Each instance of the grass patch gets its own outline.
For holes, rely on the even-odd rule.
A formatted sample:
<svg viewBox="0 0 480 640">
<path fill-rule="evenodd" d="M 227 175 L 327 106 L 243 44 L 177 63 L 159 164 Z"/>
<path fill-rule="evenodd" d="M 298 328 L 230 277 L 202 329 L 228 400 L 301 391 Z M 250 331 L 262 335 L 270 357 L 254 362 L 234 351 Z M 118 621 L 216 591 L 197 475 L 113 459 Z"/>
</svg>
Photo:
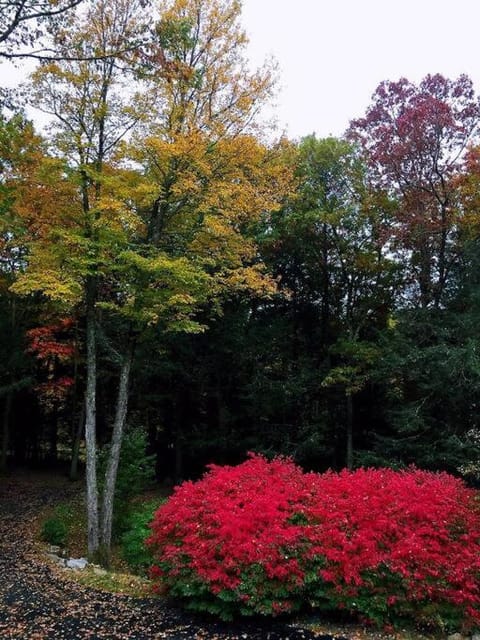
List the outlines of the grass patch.
<svg viewBox="0 0 480 640">
<path fill-rule="evenodd" d="M 125 523 L 129 528 L 112 544 L 110 569 L 107 571 L 94 564 L 87 565 L 86 569 L 79 571 L 62 571 L 62 576 L 69 580 L 100 590 L 137 597 L 152 596 L 150 581 L 146 577 L 150 557 L 143 545 L 143 538 L 149 534 L 148 524 L 152 516 L 155 506 L 159 506 L 165 499 L 166 491 L 159 488 L 147 491 L 124 504 Z M 87 525 L 85 495 L 82 491 L 72 497 L 54 506 L 45 507 L 36 518 L 38 537 L 42 542 L 62 547 L 62 555 L 74 558 L 87 557 Z"/>
<path fill-rule="evenodd" d="M 78 557 L 85 555 L 85 551 L 87 542 L 86 533 L 86 522 L 85 501 L 81 494 L 60 503 L 53 507 L 51 506 L 45 508 L 38 516 L 38 520 L 40 527 L 39 537 L 42 541 L 54 545 L 62 547 L 71 557 Z"/>
<path fill-rule="evenodd" d="M 127 595 L 140 598 L 152 596 L 150 580 L 127 573 L 118 573 L 114 571 L 104 571 L 94 565 L 88 565 L 87 568 L 81 571 L 74 571 L 66 573 L 68 579 L 86 586 L 92 588 L 117 594 Z"/>
</svg>

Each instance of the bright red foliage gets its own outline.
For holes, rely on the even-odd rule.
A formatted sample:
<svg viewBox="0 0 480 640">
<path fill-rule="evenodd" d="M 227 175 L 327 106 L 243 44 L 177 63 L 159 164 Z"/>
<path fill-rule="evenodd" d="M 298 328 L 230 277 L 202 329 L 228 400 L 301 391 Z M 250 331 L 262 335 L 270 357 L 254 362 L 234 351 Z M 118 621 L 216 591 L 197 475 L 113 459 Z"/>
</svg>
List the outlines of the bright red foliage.
<svg viewBox="0 0 480 640">
<path fill-rule="evenodd" d="M 27 336 L 30 342 L 29 351 L 36 355 L 39 360 L 45 361 L 51 358 L 56 358 L 62 361 L 71 359 L 76 351 L 71 337 L 65 338 L 64 334 L 73 327 L 73 321 L 67 318 L 62 320 L 55 324 L 32 329 L 27 332 Z"/>
<path fill-rule="evenodd" d="M 201 481 L 184 483 L 156 513 L 149 542 L 158 561 L 151 574 L 175 595 L 189 599 L 193 608 L 210 610 L 226 617 L 235 613 L 278 613 L 295 609 L 306 603 L 329 608 L 346 608 L 381 624 L 413 615 L 430 619 L 444 617 L 456 623 L 480 621 L 480 506 L 475 494 L 452 476 L 419 471 L 367 470 L 322 474 L 304 473 L 290 461 L 283 459 L 268 460 L 256 455 L 237 467 L 212 467 Z"/>
<path fill-rule="evenodd" d="M 28 351 L 34 354 L 40 365 L 40 370 L 46 380 L 36 385 L 35 389 L 42 404 L 49 409 L 62 404 L 66 399 L 71 388 L 74 384 L 74 378 L 63 371 L 71 365 L 76 351 L 75 340 L 71 333 L 74 323 L 72 319 L 66 318 L 54 324 L 44 326 L 29 330 L 27 336 L 29 343 Z"/>
</svg>

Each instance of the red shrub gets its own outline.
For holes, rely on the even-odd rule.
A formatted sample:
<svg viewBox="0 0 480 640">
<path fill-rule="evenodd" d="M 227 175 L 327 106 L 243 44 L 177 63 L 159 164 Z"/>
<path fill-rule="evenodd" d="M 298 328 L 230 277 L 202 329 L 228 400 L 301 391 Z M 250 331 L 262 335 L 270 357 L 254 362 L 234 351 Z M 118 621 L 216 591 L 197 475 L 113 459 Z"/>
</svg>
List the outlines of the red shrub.
<svg viewBox="0 0 480 640">
<path fill-rule="evenodd" d="M 306 603 L 325 608 L 344 608 L 382 624 L 411 616 L 455 624 L 480 620 L 480 509 L 474 493 L 452 476 L 419 471 L 363 470 L 339 473 L 305 474 L 289 460 L 277 459 L 270 462 L 259 456 L 254 456 L 237 467 L 212 467 L 201 481 L 184 483 L 155 515 L 150 540 L 157 562 L 151 575 L 175 596 L 184 597 L 192 608 L 213 611 L 227 618 L 235 613 L 277 613 L 294 610 Z"/>
</svg>

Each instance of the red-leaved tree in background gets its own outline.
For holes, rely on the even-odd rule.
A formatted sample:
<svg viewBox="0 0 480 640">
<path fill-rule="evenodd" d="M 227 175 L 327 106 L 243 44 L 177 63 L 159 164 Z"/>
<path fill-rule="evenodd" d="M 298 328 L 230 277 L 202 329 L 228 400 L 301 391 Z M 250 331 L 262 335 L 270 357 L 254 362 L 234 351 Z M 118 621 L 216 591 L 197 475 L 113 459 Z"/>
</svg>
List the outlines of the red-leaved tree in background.
<svg viewBox="0 0 480 640">
<path fill-rule="evenodd" d="M 74 320 L 67 318 L 56 323 L 32 329 L 27 332 L 27 338 L 29 342 L 28 350 L 35 356 L 40 365 L 44 380 L 35 386 L 41 403 L 49 410 L 59 406 L 64 403 L 70 389 L 74 383 L 74 378 L 65 371 L 71 368 L 75 353 L 75 342 L 71 332 Z"/>
<path fill-rule="evenodd" d="M 386 231 L 387 248 L 406 265 L 406 298 L 426 307 L 441 305 L 448 283 L 448 279 L 457 257 L 458 246 L 455 242 L 459 211 L 456 200 L 454 178 L 460 169 L 465 150 L 478 139 L 478 124 L 480 120 L 480 105 L 470 80 L 465 74 L 452 81 L 437 73 L 427 76 L 417 85 L 403 78 L 396 82 L 386 81 L 380 84 L 373 95 L 372 102 L 363 118 L 352 121 L 348 134 L 350 139 L 357 142 L 365 152 L 373 185 L 388 192 L 398 203 L 396 218 L 392 227 Z"/>
</svg>

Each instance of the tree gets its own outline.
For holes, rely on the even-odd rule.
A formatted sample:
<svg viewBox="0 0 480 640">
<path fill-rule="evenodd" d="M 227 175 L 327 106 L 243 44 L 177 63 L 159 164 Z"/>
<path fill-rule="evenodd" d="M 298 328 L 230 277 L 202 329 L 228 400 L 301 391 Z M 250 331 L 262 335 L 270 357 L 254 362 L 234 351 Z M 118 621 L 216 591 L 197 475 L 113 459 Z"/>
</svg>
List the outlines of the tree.
<svg viewBox="0 0 480 640">
<path fill-rule="evenodd" d="M 237 26 L 239 6 L 236 2 L 177 2 L 165 12 L 173 32 L 165 42 L 165 21 L 160 23 L 157 74 L 153 73 L 154 53 L 149 60 L 107 55 L 109 43 L 136 37 L 146 24 L 139 4 L 113 0 L 95 6 L 73 32 L 62 32 L 62 46 L 80 51 L 83 58 L 42 65 L 34 75 L 34 93 L 38 106 L 57 117 L 55 150 L 65 158 L 66 173 L 79 190 L 68 209 L 70 216 L 67 225 L 53 225 L 45 242 L 32 243 L 28 270 L 15 289 L 19 292 L 41 291 L 54 299 L 83 309 L 86 317 L 86 421 L 88 537 L 90 555 L 103 549 L 108 558 L 111 536 L 113 499 L 120 449 L 127 411 L 129 380 L 136 342 L 154 325 L 166 331 L 193 332 L 205 328 L 194 316 L 199 307 L 208 303 L 218 309 L 228 291 L 265 293 L 272 290 L 272 282 L 264 275 L 252 240 L 247 238 L 250 223 L 279 197 L 274 188 L 282 184 L 286 172 L 275 151 L 268 150 L 246 134 L 263 96 L 269 93 L 269 80 L 265 78 L 257 96 L 258 76 L 249 76 L 233 55 L 223 59 L 226 43 L 237 54 L 246 41 Z M 121 371 L 101 511 L 99 505 L 96 471 L 96 389 L 99 334 Z M 191 62 L 200 69 L 208 63 L 205 84 L 185 74 L 185 65 L 176 59 L 176 40 L 194 47 L 195 55 Z M 143 163 L 146 173 L 142 177 L 125 154 L 131 150 L 134 161 Z M 136 127 L 140 130 L 131 146 L 119 144 Z M 136 81 L 145 82 L 146 91 L 133 94 Z M 104 53 L 95 59 L 82 55 L 91 51 Z M 61 237 L 63 242 L 52 246 L 52 238 Z M 184 96 L 185 85 L 191 91 L 187 101 Z M 166 59 L 166 45 L 173 53 Z M 51 275 L 50 287 L 45 274 Z"/>
<path fill-rule="evenodd" d="M 451 273 L 458 256 L 456 242 L 458 214 L 453 178 L 459 170 L 466 148 L 477 139 L 480 108 L 471 80 L 465 74 L 453 81 L 438 74 L 426 76 L 417 86 L 404 78 L 396 82 L 382 82 L 375 91 L 372 104 L 367 110 L 365 117 L 351 122 L 349 137 L 361 146 L 368 159 L 372 184 L 378 189 L 383 189 L 398 201 L 397 212 L 388 237 L 390 249 L 406 267 L 404 294 L 407 303 L 419 304 L 424 308 L 442 306 Z"/>
<path fill-rule="evenodd" d="M 33 50 L 34 45 L 45 35 L 47 29 L 52 27 L 58 19 L 81 4 L 85 0 L 62 0 L 55 2 L 51 0 L 21 0 L 14 2 L 7 0 L 0 0 L 0 58 L 11 59 L 25 57 L 41 58 L 46 57 L 51 57 L 53 53 L 51 50 L 45 50 L 42 45 L 40 50 Z"/>
<path fill-rule="evenodd" d="M 348 141 L 332 138 L 318 140 L 311 136 L 300 142 L 296 164 L 297 192 L 280 212 L 273 216 L 265 235 L 264 246 L 274 263 L 275 273 L 281 276 L 282 286 L 289 292 L 289 301 L 295 324 L 292 341 L 296 341 L 301 351 L 306 332 L 314 332 L 316 339 L 312 346 L 316 351 L 317 368 L 324 394 L 331 395 L 337 388 L 343 397 L 340 421 L 344 424 L 347 466 L 353 465 L 353 398 L 366 386 L 376 357 L 375 330 L 383 326 L 392 304 L 395 280 L 391 261 L 386 254 L 383 242 L 383 230 L 387 221 L 387 209 L 368 188 L 363 159 Z M 326 411 L 332 420 L 334 411 Z M 314 397 L 320 397 L 318 388 Z"/>
<path fill-rule="evenodd" d="M 424 468 L 445 469 L 454 472 L 462 465 L 474 461 L 478 451 L 468 445 L 467 432 L 478 429 L 478 406 L 480 387 L 480 360 L 478 356 L 478 288 L 473 297 L 465 292 L 448 309 L 431 309 L 403 310 L 385 331 L 378 344 L 380 351 L 373 376 L 376 382 L 377 396 L 383 412 L 383 423 L 373 436 L 370 453 L 365 457 L 365 464 L 390 465 L 402 465 L 415 464 Z"/>
<path fill-rule="evenodd" d="M 61 189 L 56 182 L 58 176 L 54 163 L 49 164 L 47 172 L 45 151 L 42 140 L 35 132 L 32 124 L 19 114 L 8 119 L 0 116 L 0 284 L 2 336 L 1 349 L 0 391 L 3 401 L 2 440 L 0 468 L 6 470 L 13 410 L 18 393 L 31 384 L 28 358 L 25 353 L 25 331 L 32 321 L 32 309 L 10 291 L 24 270 L 27 260 L 29 237 L 42 234 L 46 203 L 49 202 L 49 213 L 54 199 L 57 203 L 62 200 Z M 50 179 L 44 180 L 48 172 Z"/>
<path fill-rule="evenodd" d="M 201 302 L 219 310 L 226 295 L 264 295 L 272 290 L 272 282 L 264 275 L 252 237 L 248 238 L 248 229 L 263 211 L 275 205 L 282 193 L 281 186 L 288 179 L 284 164 L 278 160 L 279 154 L 262 146 L 248 133 L 262 101 L 270 95 L 272 79 L 268 69 L 251 75 L 242 54 L 247 40 L 239 25 L 240 4 L 236 2 L 213 0 L 173 1 L 162 15 L 157 29 L 163 73 L 152 80 L 159 102 L 156 117 L 145 125 L 148 136 L 138 138 L 132 148 L 133 158 L 144 166 L 145 176 L 140 207 L 148 233 L 136 248 L 140 255 L 126 254 L 137 271 L 134 280 L 127 278 L 137 320 L 143 318 L 145 329 L 153 322 L 174 331 L 196 332 L 204 328 L 192 315 Z M 143 278 L 150 271 L 161 281 L 153 301 L 151 288 L 138 285 L 138 276 L 143 270 Z M 103 538 L 108 541 L 111 524 L 105 519 Z M 161 294 L 169 291 L 171 286 L 172 295 L 166 303 Z M 135 322 L 137 337 L 143 333 L 141 323 Z M 170 275 L 157 269 L 169 265 Z M 184 316 L 174 309 L 184 306 Z M 113 504 L 112 492 L 107 501 Z M 112 463 L 112 478 L 116 472 Z M 145 315 L 154 317 L 148 322 Z"/>
<path fill-rule="evenodd" d="M 128 207 L 110 193 L 105 194 L 106 164 L 113 156 L 120 141 L 140 119 L 144 100 L 127 88 L 130 63 L 117 55 L 117 43 L 133 41 L 145 30 L 146 22 L 141 2 L 112 1 L 98 2 L 83 15 L 82 21 L 57 34 L 58 50 L 79 52 L 79 59 L 42 65 L 33 76 L 33 95 L 39 107 L 56 118 L 56 147 L 67 163 L 67 171 L 77 183 L 79 197 L 74 197 L 68 209 L 69 224 L 51 224 L 45 242 L 32 243 L 28 272 L 17 286 L 18 293 L 39 290 L 57 301 L 77 305 L 83 301 L 85 306 L 87 360 L 85 426 L 87 454 L 87 487 L 89 552 L 93 554 L 99 549 L 99 518 L 96 470 L 96 416 L 97 304 L 99 297 L 99 283 L 103 278 L 105 266 L 112 262 L 116 244 L 125 237 L 129 216 Z M 62 237 L 63 242 L 52 245 L 53 237 Z"/>
<path fill-rule="evenodd" d="M 159 76 L 159 118 L 154 123 L 152 134 L 170 136 L 198 131 L 208 135 L 212 142 L 224 135 L 233 136 L 258 130 L 257 116 L 267 101 L 271 99 L 275 84 L 275 66 L 268 62 L 255 72 L 251 70 L 246 55 L 247 37 L 240 23 L 241 3 L 237 0 L 168 0 L 156 28 L 158 40 L 157 49 L 153 48 L 152 59 L 163 62 L 164 73 Z"/>
<path fill-rule="evenodd" d="M 71 393 L 77 383 L 73 376 L 74 370 L 73 364 L 77 350 L 72 333 L 73 323 L 71 319 L 66 318 L 58 322 L 27 330 L 28 350 L 34 357 L 37 363 L 37 377 L 38 381 L 34 388 L 44 413 L 49 419 L 50 424 L 49 435 L 49 460 L 57 461 L 59 430 L 59 419 L 63 409 L 67 406 L 72 411 Z"/>
</svg>

